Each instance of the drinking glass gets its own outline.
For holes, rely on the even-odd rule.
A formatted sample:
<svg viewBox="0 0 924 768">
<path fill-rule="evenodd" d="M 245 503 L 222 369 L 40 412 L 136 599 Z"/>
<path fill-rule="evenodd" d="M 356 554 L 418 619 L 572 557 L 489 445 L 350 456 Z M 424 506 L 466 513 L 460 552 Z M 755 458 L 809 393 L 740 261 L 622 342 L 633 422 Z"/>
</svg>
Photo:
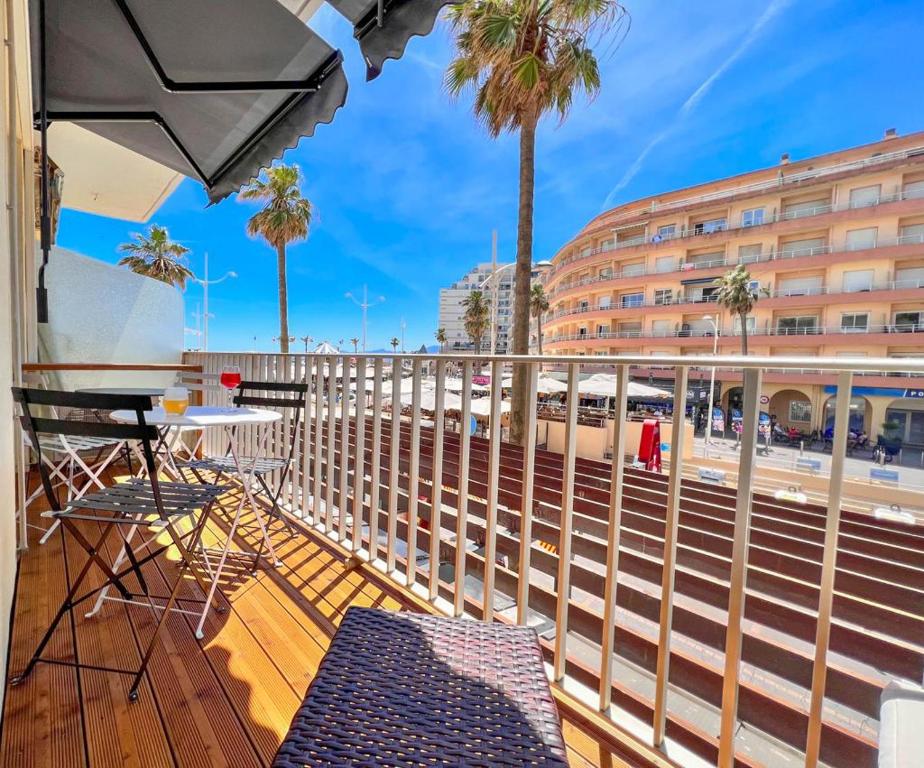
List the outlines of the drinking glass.
<svg viewBox="0 0 924 768">
<path fill-rule="evenodd" d="M 165 412 L 169 415 L 173 415 L 180 416 L 184 415 L 189 405 L 189 397 L 187 388 L 183 387 L 169 387 L 165 389 L 162 404 Z"/>
<path fill-rule="evenodd" d="M 239 386 L 242 380 L 240 367 L 236 365 L 226 365 L 222 367 L 220 375 L 219 383 L 229 391 L 229 404 L 233 404 L 233 390 Z"/>
</svg>

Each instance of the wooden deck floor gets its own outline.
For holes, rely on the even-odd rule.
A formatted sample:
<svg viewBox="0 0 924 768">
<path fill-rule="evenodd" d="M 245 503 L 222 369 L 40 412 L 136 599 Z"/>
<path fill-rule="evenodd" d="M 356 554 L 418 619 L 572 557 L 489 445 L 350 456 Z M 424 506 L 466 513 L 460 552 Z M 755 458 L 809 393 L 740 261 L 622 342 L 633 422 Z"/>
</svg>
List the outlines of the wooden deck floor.
<svg viewBox="0 0 924 768">
<path fill-rule="evenodd" d="M 278 528 L 273 534 L 284 566 L 276 571 L 259 570 L 255 577 L 242 567 L 223 584 L 224 614 L 211 612 L 202 642 L 195 640 L 193 617 L 174 614 L 169 618 L 135 704 L 126 700 L 130 676 L 40 663 L 24 683 L 7 687 L 0 741 L 0 765 L 4 768 L 57 768 L 117 766 L 229 766 L 236 768 L 268 766 L 345 610 L 351 605 L 375 606 L 390 610 L 413 609 L 413 603 L 398 590 L 370 575 L 365 569 L 346 571 L 338 550 L 311 532 L 289 538 Z M 37 545 L 38 531 L 32 546 L 21 558 L 14 615 L 9 674 L 21 671 L 65 593 L 65 566 L 73 575 L 83 562 L 84 552 L 69 542 L 66 567 L 58 534 L 42 547 Z M 134 668 L 153 625 L 150 610 L 108 602 L 92 620 L 75 611 L 73 625 L 63 621 L 45 654 L 58 659 L 71 658 L 75 648 L 80 662 Z M 563 723 L 571 764 L 579 768 L 626 766 L 572 722 Z M 177 571 L 168 559 L 148 563 L 145 573 L 153 589 L 162 589 Z M 114 556 L 115 543 L 110 541 L 109 558 Z"/>
</svg>

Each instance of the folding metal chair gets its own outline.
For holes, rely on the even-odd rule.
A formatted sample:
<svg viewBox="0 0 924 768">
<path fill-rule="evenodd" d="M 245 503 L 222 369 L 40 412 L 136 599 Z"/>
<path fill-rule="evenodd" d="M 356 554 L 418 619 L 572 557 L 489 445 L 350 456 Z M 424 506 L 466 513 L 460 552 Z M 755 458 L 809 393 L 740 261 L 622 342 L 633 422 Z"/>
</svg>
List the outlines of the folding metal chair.
<svg viewBox="0 0 924 768">
<path fill-rule="evenodd" d="M 39 462 L 42 485 L 51 509 L 47 514 L 61 524 L 62 546 L 66 574 L 70 574 L 65 533 L 87 553 L 87 558 L 73 582 L 47 630 L 22 673 L 11 679 L 12 685 L 23 681 L 40 661 L 83 667 L 81 663 L 47 659 L 42 655 L 57 626 L 76 606 L 110 586 L 119 591 L 119 602 L 141 605 L 161 614 L 137 670 L 93 666 L 99 670 L 133 675 L 128 699 L 136 700 L 139 686 L 168 613 L 183 610 L 174 606 L 179 602 L 204 603 L 209 587 L 197 570 L 189 553 L 197 545 L 217 497 L 227 489 L 217 485 L 162 482 L 158 480 L 152 443 L 159 438 L 158 429 L 145 423 L 144 412 L 152 410 L 151 398 L 146 396 L 75 393 L 13 387 L 13 396 L 22 408 L 21 424 L 41 453 L 45 435 L 139 442 L 148 472 L 147 479 L 133 478 L 71 500 L 61 506 L 47 462 Z M 171 547 L 177 548 L 182 569 L 192 574 L 203 594 L 203 598 L 180 598 L 178 592 L 183 579 L 178 575 L 168 595 L 151 595 L 141 567 Z M 98 409 L 103 412 L 124 409 L 136 412 L 137 424 L 121 424 L 102 421 L 85 421 L 35 415 L 40 406 Z M 114 530 L 118 532 L 128 567 L 119 570 L 119 562 L 111 566 L 103 556 L 106 540 Z M 135 551 L 130 544 L 131 533 L 142 527 L 149 527 L 158 534 L 168 533 L 169 543 L 159 543 L 154 536 Z M 101 585 L 81 594 L 81 587 L 94 564 L 105 576 Z M 129 574 L 135 577 L 142 592 L 132 592 L 125 583 Z M 192 522 L 185 533 L 178 527 L 187 519 Z M 137 555 L 142 548 L 148 551 L 142 556 Z"/>
<path fill-rule="evenodd" d="M 269 515 L 283 522 L 291 533 L 298 531 L 281 512 L 279 500 L 292 467 L 299 431 L 299 426 L 305 406 L 308 387 L 307 383 L 242 381 L 233 398 L 233 404 L 237 407 L 249 406 L 282 410 L 286 418 L 282 421 L 287 448 L 282 456 L 258 457 L 239 457 L 241 468 L 245 473 L 251 472 L 258 483 L 253 496 L 264 496 L 270 503 Z M 238 473 L 229 446 L 224 456 L 190 460 L 179 466 L 192 470 L 201 482 L 203 471 L 214 473 L 219 483 L 224 475 L 233 476 Z"/>
<path fill-rule="evenodd" d="M 200 393 L 202 404 L 207 404 L 205 395 L 211 392 L 221 393 L 221 397 L 226 397 L 227 390 L 219 384 L 220 374 L 185 371 L 178 373 L 174 382 L 174 386 L 187 388 L 187 391 Z M 180 434 L 180 439 L 173 442 L 173 451 L 176 456 L 191 461 L 199 457 L 206 431 L 198 427 L 180 426 L 171 428 L 178 430 Z M 195 439 L 191 445 L 182 439 L 185 434 L 195 434 Z"/>
<path fill-rule="evenodd" d="M 78 499 L 94 487 L 101 489 L 106 486 L 101 479 L 102 474 L 124 453 L 130 465 L 130 457 L 125 441 L 87 436 L 39 435 L 40 446 L 36 446 L 27 432 L 23 429 L 23 443 L 35 453 L 37 463 L 44 463 L 49 469 L 54 486 L 67 488 L 67 501 Z M 45 492 L 40 484 L 23 502 L 20 513 L 25 516 L 32 503 Z M 35 384 L 38 389 L 47 389 L 44 378 L 39 375 L 25 375 L 24 380 Z M 57 520 L 43 533 L 39 543 L 44 544 L 60 524 Z M 27 464 L 23 469 L 25 475 L 23 488 L 28 492 L 31 465 Z M 92 412 L 79 411 L 80 418 L 99 420 L 98 415 Z M 60 415 L 54 407 L 49 412 L 57 419 Z M 79 414 L 71 413 L 67 417 L 74 418 Z"/>
</svg>

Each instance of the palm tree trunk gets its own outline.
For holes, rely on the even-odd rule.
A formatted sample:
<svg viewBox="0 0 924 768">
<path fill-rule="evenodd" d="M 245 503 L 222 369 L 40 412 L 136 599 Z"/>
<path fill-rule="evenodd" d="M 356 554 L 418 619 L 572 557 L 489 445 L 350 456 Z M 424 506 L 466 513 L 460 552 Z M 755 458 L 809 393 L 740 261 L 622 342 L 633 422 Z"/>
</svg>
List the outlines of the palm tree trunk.
<svg viewBox="0 0 924 768">
<path fill-rule="evenodd" d="M 289 336 L 287 302 L 286 250 L 285 243 L 280 243 L 277 247 L 278 298 L 279 304 L 280 342 L 280 353 L 289 353 Z"/>
<path fill-rule="evenodd" d="M 537 321 L 538 343 L 538 353 L 541 357 L 543 353 L 542 348 L 542 314 L 541 312 L 537 314 Z"/>
<path fill-rule="evenodd" d="M 529 351 L 528 343 L 533 241 L 534 188 L 535 184 L 535 151 L 537 116 L 529 116 L 523 119 L 520 131 L 519 200 L 517 252 L 515 272 L 515 292 L 512 353 L 518 355 L 527 355 Z M 522 446 L 525 438 L 525 409 L 529 400 L 528 393 L 529 379 L 526 365 L 514 365 L 511 399 L 510 436 L 512 442 Z"/>
<path fill-rule="evenodd" d="M 741 336 L 742 342 L 742 355 L 747 357 L 748 353 L 747 313 L 741 313 L 741 324 L 742 332 Z"/>
</svg>

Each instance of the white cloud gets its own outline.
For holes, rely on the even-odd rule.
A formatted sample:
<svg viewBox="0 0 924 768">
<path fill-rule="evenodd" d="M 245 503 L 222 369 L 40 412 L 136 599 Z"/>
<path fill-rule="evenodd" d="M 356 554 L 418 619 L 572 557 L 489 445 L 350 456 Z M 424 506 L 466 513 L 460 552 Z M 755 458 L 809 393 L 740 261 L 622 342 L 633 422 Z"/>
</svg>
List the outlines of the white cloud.
<svg viewBox="0 0 924 768">
<path fill-rule="evenodd" d="M 790 4 L 792 0 L 772 0 L 758 19 L 734 50 L 687 98 L 677 111 L 672 123 L 655 135 L 629 167 L 615 186 L 611 189 L 604 202 L 602 209 L 612 207 L 617 194 L 627 186 L 640 171 L 651 152 L 669 136 L 679 129 L 692 112 L 697 108 L 719 78 L 727 71 L 752 47 L 768 24 Z"/>
</svg>

